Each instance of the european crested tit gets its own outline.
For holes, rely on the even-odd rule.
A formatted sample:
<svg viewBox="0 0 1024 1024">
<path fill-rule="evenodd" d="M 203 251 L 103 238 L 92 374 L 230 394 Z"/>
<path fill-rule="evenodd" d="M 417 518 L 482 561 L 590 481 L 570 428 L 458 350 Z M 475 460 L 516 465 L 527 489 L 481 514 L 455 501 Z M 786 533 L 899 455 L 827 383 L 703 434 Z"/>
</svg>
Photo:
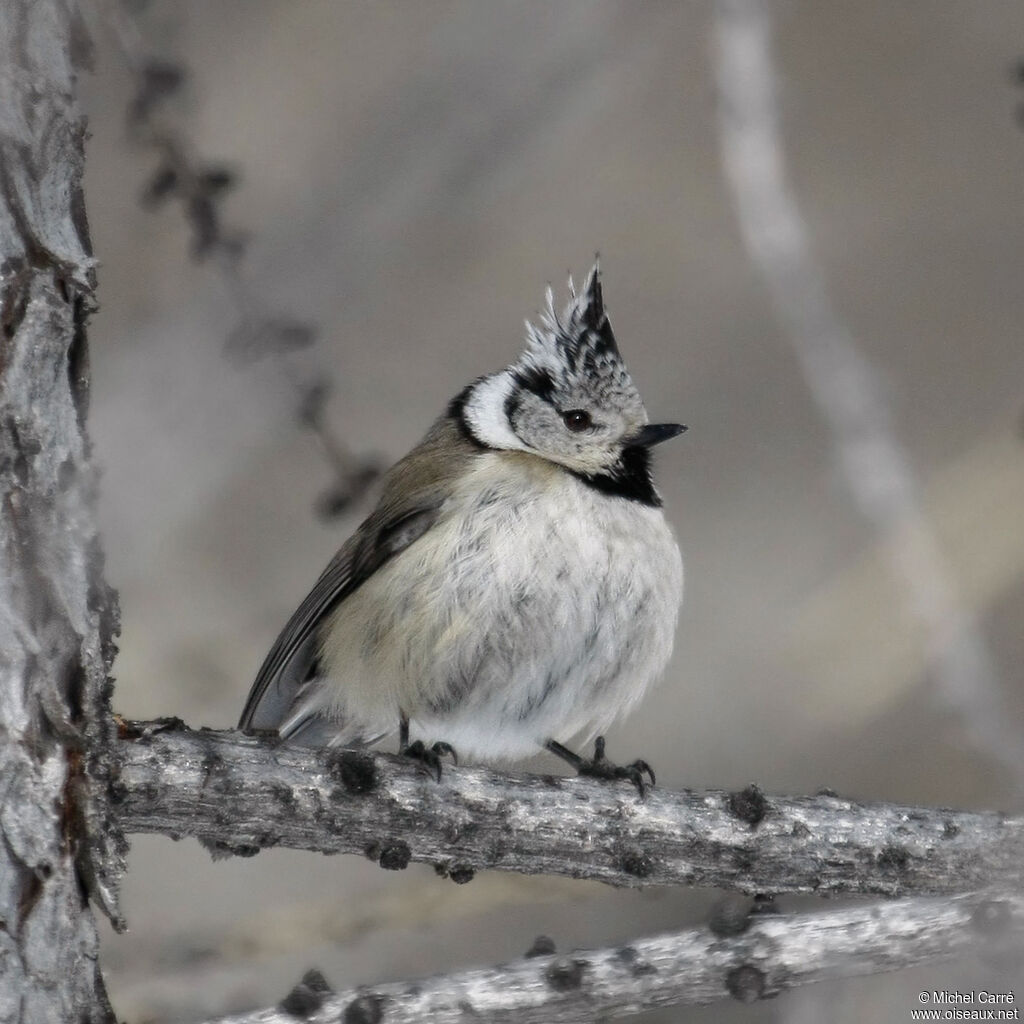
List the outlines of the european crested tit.
<svg viewBox="0 0 1024 1024">
<path fill-rule="evenodd" d="M 603 303 L 599 267 L 595 265 L 580 296 L 572 290 L 565 312 L 556 315 L 551 290 L 539 326 L 526 325 L 527 348 L 511 367 L 475 380 L 457 395 L 420 443 L 386 474 L 378 506 L 337 553 L 270 649 L 250 693 L 239 723 L 244 730 L 275 730 L 287 741 L 316 746 L 370 744 L 399 729 L 401 750 L 440 771 L 439 754 L 457 752 L 475 759 L 518 759 L 548 748 L 585 774 L 631 779 L 643 793 L 642 760 L 621 768 L 605 760 L 601 732 L 636 703 L 669 660 L 683 590 L 682 560 L 651 478 L 649 448 L 684 431 L 679 424 L 652 425 L 620 355 Z M 577 733 L 598 738 L 593 760 L 582 758 L 557 742 Z M 423 738 L 409 744 L 410 726 Z"/>
</svg>

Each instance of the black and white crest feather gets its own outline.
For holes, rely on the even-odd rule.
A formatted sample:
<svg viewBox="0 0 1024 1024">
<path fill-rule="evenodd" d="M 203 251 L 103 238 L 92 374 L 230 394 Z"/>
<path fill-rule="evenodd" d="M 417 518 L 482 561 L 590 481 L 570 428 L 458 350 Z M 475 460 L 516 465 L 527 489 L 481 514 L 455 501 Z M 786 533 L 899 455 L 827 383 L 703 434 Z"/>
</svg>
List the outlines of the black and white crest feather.
<svg viewBox="0 0 1024 1024">
<path fill-rule="evenodd" d="M 553 290 L 548 287 L 546 309 L 541 313 L 538 325 L 526 322 L 527 347 L 514 371 L 518 382 L 527 389 L 546 397 L 554 390 L 569 390 L 576 381 L 586 380 L 595 397 L 610 404 L 639 405 L 639 397 L 622 359 L 604 305 L 599 264 L 594 264 L 582 292 L 577 294 L 571 276 L 569 282 L 570 300 L 561 315 L 556 311 Z"/>
<path fill-rule="evenodd" d="M 655 506 L 659 500 L 650 479 L 648 455 L 643 444 L 634 443 L 648 424 L 647 412 L 623 360 L 605 308 L 599 266 L 594 265 L 580 293 L 569 280 L 569 301 L 561 312 L 556 311 L 553 291 L 548 289 L 546 306 L 535 323 L 526 322 L 526 346 L 519 358 L 506 369 L 479 379 L 449 408 L 466 435 L 483 448 L 529 452 L 560 465 L 581 480 L 604 492 Z"/>
</svg>

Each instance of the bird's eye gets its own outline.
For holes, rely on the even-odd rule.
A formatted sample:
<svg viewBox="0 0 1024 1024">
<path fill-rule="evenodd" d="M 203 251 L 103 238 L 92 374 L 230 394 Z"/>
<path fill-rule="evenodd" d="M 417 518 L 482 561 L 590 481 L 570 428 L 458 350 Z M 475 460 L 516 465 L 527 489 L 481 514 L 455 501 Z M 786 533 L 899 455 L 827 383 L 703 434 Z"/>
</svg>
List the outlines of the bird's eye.
<svg viewBox="0 0 1024 1024">
<path fill-rule="evenodd" d="M 571 432 L 578 432 L 588 428 L 592 425 L 592 420 L 590 414 L 584 410 L 575 409 L 562 413 L 562 418 L 565 425 Z"/>
</svg>

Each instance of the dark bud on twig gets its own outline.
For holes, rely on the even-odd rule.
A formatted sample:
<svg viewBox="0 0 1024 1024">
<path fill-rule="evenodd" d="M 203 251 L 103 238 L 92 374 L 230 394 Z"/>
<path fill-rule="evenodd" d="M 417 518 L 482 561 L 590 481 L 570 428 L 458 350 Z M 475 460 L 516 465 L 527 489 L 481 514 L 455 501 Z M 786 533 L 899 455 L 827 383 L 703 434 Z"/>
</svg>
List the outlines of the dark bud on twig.
<svg viewBox="0 0 1024 1024">
<path fill-rule="evenodd" d="M 369 459 L 358 460 L 332 434 L 324 416 L 324 410 L 330 391 L 330 382 L 320 379 L 301 386 L 297 415 L 300 423 L 318 437 L 329 460 L 336 470 L 336 482 L 316 500 L 317 514 L 327 522 L 345 512 L 353 502 L 359 499 L 380 474 L 382 468 L 377 461 Z"/>
<path fill-rule="evenodd" d="M 979 933 L 992 937 L 1003 937 L 1008 933 L 1013 922 L 1013 914 L 1009 905 L 1003 901 L 993 900 L 980 904 L 973 912 L 971 918 L 971 924 Z"/>
<path fill-rule="evenodd" d="M 730 971 L 725 978 L 725 984 L 728 991 L 736 1000 L 745 1003 L 752 1003 L 764 997 L 766 980 L 763 971 L 752 965 L 742 965 Z"/>
<path fill-rule="evenodd" d="M 1019 86 L 1024 86 L 1024 57 L 1017 60 L 1013 66 L 1012 73 L 1014 82 Z M 1024 103 L 1016 107 L 1016 118 L 1020 126 L 1024 129 Z"/>
<path fill-rule="evenodd" d="M 394 871 L 406 869 L 411 861 L 411 848 L 402 840 L 393 840 L 383 844 L 378 855 L 378 862 L 381 868 Z"/>
<path fill-rule="evenodd" d="M 749 899 L 735 895 L 729 895 L 720 899 L 712 908 L 708 922 L 710 930 L 716 935 L 726 937 L 738 935 L 746 931 L 750 924 L 752 908 L 752 903 Z"/>
<path fill-rule="evenodd" d="M 197 180 L 197 189 L 211 195 L 216 195 L 234 187 L 237 183 L 238 177 L 236 172 L 226 167 L 220 166 L 214 166 L 201 171 Z"/>
<path fill-rule="evenodd" d="M 345 1008 L 342 1018 L 343 1024 L 380 1024 L 384 1016 L 385 998 L 375 993 L 369 993 L 358 996 Z"/>
<path fill-rule="evenodd" d="M 353 490 L 339 485 L 331 488 L 317 497 L 315 504 L 316 515 L 323 521 L 328 522 L 344 514 L 351 505 L 355 497 Z"/>
<path fill-rule="evenodd" d="M 359 500 L 373 482 L 380 476 L 383 467 L 377 462 L 367 460 L 358 464 L 342 480 L 319 496 L 316 503 L 317 514 L 325 521 L 329 521 L 345 513 L 354 501 Z"/>
<path fill-rule="evenodd" d="M 531 947 L 524 954 L 526 958 L 534 958 L 544 956 L 552 955 L 556 953 L 556 946 L 554 941 L 549 936 L 543 935 L 538 935 L 535 939 Z"/>
<path fill-rule="evenodd" d="M 198 260 L 203 260 L 215 247 L 236 255 L 241 252 L 241 239 L 230 238 L 224 234 L 217 205 L 226 190 L 234 184 L 235 178 L 232 172 L 222 167 L 211 167 L 196 173 L 186 206 L 188 220 L 193 228 L 192 255 Z M 231 252 L 236 245 L 237 252 Z"/>
<path fill-rule="evenodd" d="M 181 65 L 168 61 L 153 59 L 146 63 L 139 75 L 138 88 L 128 107 L 127 118 L 130 130 L 137 128 L 149 118 L 154 107 L 162 100 L 178 91 L 185 81 L 185 71 Z"/>
<path fill-rule="evenodd" d="M 196 193 L 190 196 L 186 205 L 187 218 L 193 229 L 192 248 L 192 256 L 198 261 L 203 260 L 216 247 L 220 240 L 220 229 L 219 218 L 214 201 L 208 194 Z"/>
<path fill-rule="evenodd" d="M 587 965 L 585 961 L 568 957 L 561 957 L 550 964 L 545 973 L 546 981 L 551 988 L 558 992 L 568 992 L 582 988 L 585 972 Z"/>
<path fill-rule="evenodd" d="M 316 428 L 321 424 L 324 408 L 331 389 L 330 383 L 322 378 L 302 386 L 296 412 L 297 418 L 302 425 L 308 428 Z"/>
<path fill-rule="evenodd" d="M 147 184 L 142 194 L 141 199 L 143 205 L 150 208 L 156 207 L 171 194 L 176 191 L 179 183 L 179 178 L 176 170 L 172 167 L 165 165 L 158 168 L 156 172 Z"/>
<path fill-rule="evenodd" d="M 316 338 L 316 330 L 309 323 L 279 318 L 270 321 L 269 325 L 273 332 L 272 340 L 275 352 L 280 353 L 306 347 L 312 344 Z"/>
<path fill-rule="evenodd" d="M 320 971 L 316 969 L 310 969 L 280 1004 L 280 1008 L 293 1016 L 300 1018 L 307 1018 L 320 1010 L 327 996 L 333 994 L 333 990 Z"/>
<path fill-rule="evenodd" d="M 751 783 L 745 789 L 731 793 L 728 799 L 728 807 L 732 814 L 754 828 L 764 819 L 769 807 L 768 802 L 763 793 L 757 785 Z"/>
<path fill-rule="evenodd" d="M 142 70 L 143 88 L 154 97 L 163 97 L 168 96 L 180 89 L 185 79 L 185 69 L 179 64 L 165 60 L 155 59 L 149 61 Z"/>
<path fill-rule="evenodd" d="M 240 365 L 251 364 L 269 354 L 281 354 L 309 346 L 315 341 L 316 330 L 308 323 L 281 317 L 267 317 L 242 322 L 231 332 L 224 344 L 225 355 L 233 362 Z M 304 390 L 298 411 L 299 419 L 308 424 L 310 415 L 318 415 L 326 396 L 327 386 L 320 381 Z M 322 396 L 316 392 L 321 388 L 325 392 Z"/>
</svg>

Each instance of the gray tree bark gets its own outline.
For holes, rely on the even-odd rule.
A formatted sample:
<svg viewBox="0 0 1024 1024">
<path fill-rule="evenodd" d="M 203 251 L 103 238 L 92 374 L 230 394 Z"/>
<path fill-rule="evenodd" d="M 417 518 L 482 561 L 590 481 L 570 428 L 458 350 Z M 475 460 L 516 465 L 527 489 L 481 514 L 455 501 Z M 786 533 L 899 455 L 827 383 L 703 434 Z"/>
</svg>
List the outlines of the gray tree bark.
<svg viewBox="0 0 1024 1024">
<path fill-rule="evenodd" d="M 76 106 L 75 73 L 88 59 L 88 38 L 72 0 L 5 0 L 0 5 L 0 1021 L 46 1024 L 113 1020 L 97 964 L 98 937 L 88 902 L 90 895 L 118 924 L 117 883 L 123 864 L 123 838 L 107 811 L 108 770 L 104 754 L 111 741 L 108 671 L 115 649 L 116 598 L 105 586 L 93 512 L 95 482 L 85 427 L 89 386 L 86 327 L 95 281 L 82 193 L 85 123 Z"/>
<path fill-rule="evenodd" d="M 753 787 L 736 793 L 651 790 L 642 802 L 629 783 L 610 784 L 587 779 L 495 772 L 482 768 L 447 769 L 440 782 L 419 772 L 407 759 L 368 751 L 314 750 L 274 743 L 233 732 L 189 731 L 179 723 L 124 723 L 112 798 L 124 831 L 196 837 L 211 845 L 245 854 L 278 845 L 330 853 L 362 853 L 395 870 L 415 861 L 431 863 L 458 883 L 470 880 L 478 869 L 569 875 L 623 886 L 691 884 L 721 887 L 751 894 L 793 892 L 898 896 L 955 893 L 995 886 L 1017 891 L 1024 886 L 1024 819 L 997 814 L 858 803 L 832 796 L 766 797 Z"/>
<path fill-rule="evenodd" d="M 1018 894 L 971 894 L 950 899 L 918 898 L 792 917 L 765 914 L 737 921 L 733 931 L 705 927 L 641 940 L 613 949 L 579 950 L 566 955 L 531 956 L 497 967 L 334 993 L 314 971 L 278 1006 L 220 1019 L 214 1024 L 292 1024 L 299 1019 L 315 1024 L 535 1024 L 582 1024 L 625 1017 L 655 1007 L 706 1004 L 731 998 L 750 1003 L 805 984 L 890 971 L 973 952 L 995 963 L 1020 963 L 1024 900 Z"/>
</svg>

